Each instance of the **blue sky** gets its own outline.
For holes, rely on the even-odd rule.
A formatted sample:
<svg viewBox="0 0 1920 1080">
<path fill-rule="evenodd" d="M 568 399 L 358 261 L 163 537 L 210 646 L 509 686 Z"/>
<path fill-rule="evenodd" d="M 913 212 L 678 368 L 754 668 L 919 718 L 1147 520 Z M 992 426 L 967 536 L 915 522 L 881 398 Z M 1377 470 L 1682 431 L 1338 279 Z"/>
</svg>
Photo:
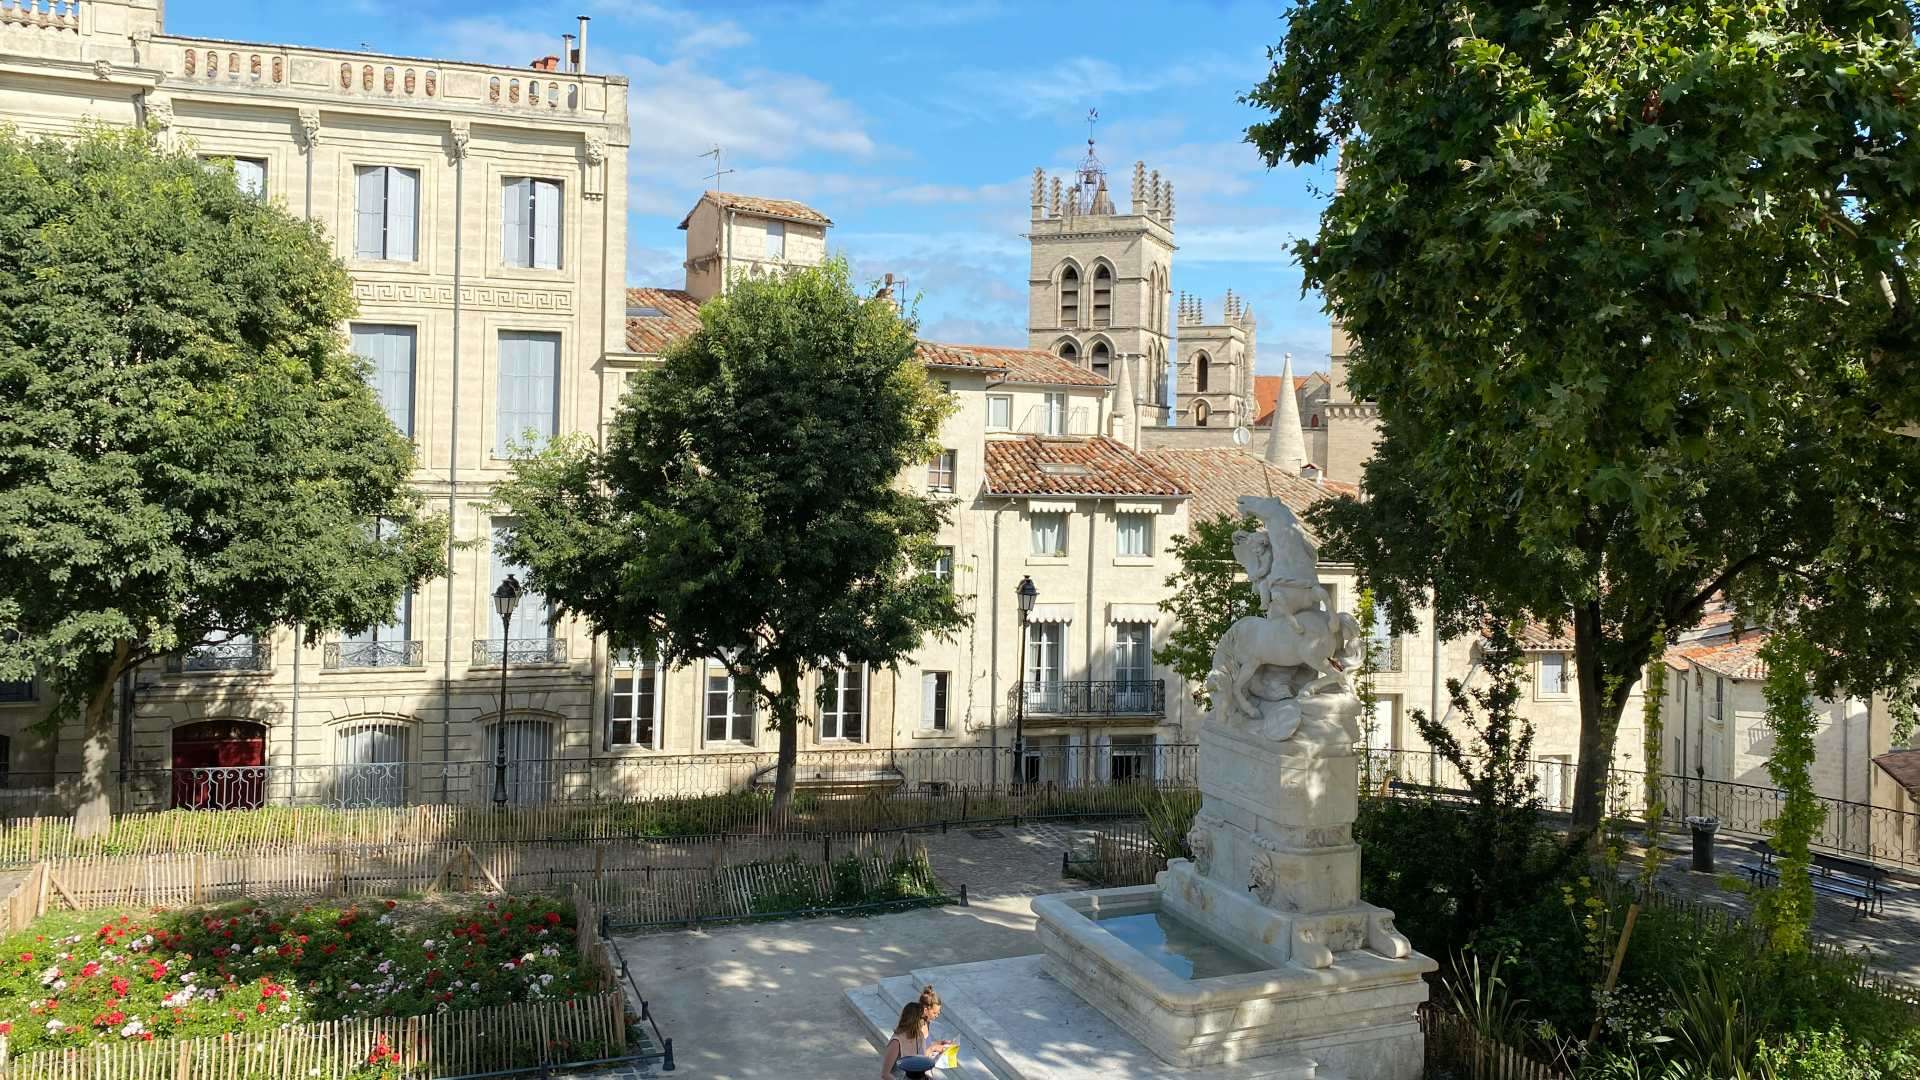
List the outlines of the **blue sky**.
<svg viewBox="0 0 1920 1080">
<path fill-rule="evenodd" d="M 1316 296 L 1303 297 L 1288 245 L 1314 225 L 1327 171 L 1264 168 L 1241 134 L 1257 116 L 1235 100 L 1266 71 L 1265 46 L 1279 40 L 1281 3 L 1018 3 L 999 0 L 821 0 L 815 2 L 580 0 L 558 5 L 466 0 L 309 0 L 301 3 L 168 0 L 167 29 L 177 33 L 519 64 L 556 51 L 578 12 L 591 15 L 589 69 L 626 74 L 633 84 L 628 278 L 634 284 L 679 286 L 683 236 L 674 226 L 706 185 L 711 145 L 723 146 L 728 190 L 803 200 L 835 220 L 829 243 L 869 279 L 891 270 L 920 295 L 924 336 L 945 341 L 1025 344 L 1028 192 L 1034 166 L 1064 174 L 1084 154 L 1087 110 L 1098 108 L 1097 144 L 1122 207 L 1135 159 L 1174 181 L 1176 193 L 1175 291 L 1197 292 L 1215 317 L 1227 287 L 1249 299 L 1259 319 L 1259 370 L 1277 372 L 1283 350 L 1293 351 L 1297 371 L 1325 367 L 1329 333 Z"/>
</svg>

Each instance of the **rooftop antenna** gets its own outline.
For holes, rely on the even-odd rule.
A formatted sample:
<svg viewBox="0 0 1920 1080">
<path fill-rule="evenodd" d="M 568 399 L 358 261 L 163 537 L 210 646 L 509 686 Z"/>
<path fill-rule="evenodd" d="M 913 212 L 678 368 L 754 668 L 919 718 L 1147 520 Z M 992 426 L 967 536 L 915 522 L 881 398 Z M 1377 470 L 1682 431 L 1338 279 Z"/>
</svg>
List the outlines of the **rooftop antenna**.
<svg viewBox="0 0 1920 1080">
<path fill-rule="evenodd" d="M 716 188 L 720 177 L 733 173 L 733 169 L 726 169 L 722 167 L 722 147 L 716 143 L 711 150 L 696 156 L 714 158 L 713 173 L 707 175 L 704 179 L 714 182 Z"/>
</svg>

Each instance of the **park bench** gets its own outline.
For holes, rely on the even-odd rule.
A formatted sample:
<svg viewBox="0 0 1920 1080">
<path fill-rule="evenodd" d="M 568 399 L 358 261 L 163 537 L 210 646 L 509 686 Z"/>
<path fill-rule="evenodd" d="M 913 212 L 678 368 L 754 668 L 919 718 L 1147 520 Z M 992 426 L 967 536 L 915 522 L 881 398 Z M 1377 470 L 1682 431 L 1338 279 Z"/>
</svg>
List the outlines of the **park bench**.
<svg viewBox="0 0 1920 1080">
<path fill-rule="evenodd" d="M 1421 796 L 1445 802 L 1458 803 L 1470 802 L 1475 799 L 1471 790 L 1416 783 L 1392 778 L 1387 786 L 1391 793 Z"/>
<path fill-rule="evenodd" d="M 1889 871 L 1871 862 L 1818 852 L 1812 852 L 1810 880 L 1814 892 L 1854 903 L 1857 917 L 1883 911 Z M 1760 857 L 1759 863 L 1740 863 L 1740 868 L 1755 885 L 1763 887 L 1778 885 L 1779 871 L 1774 862 L 1775 853 L 1766 841 L 1759 841 L 1754 848 Z"/>
</svg>

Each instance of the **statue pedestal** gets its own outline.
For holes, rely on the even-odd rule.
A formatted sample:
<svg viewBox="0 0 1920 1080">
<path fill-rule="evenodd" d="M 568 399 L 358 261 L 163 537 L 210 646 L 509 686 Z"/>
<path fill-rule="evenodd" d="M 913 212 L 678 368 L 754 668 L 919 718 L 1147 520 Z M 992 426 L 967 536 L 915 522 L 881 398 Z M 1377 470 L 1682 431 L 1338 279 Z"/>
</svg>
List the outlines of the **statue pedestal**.
<svg viewBox="0 0 1920 1080">
<path fill-rule="evenodd" d="M 1329 694 L 1302 699 L 1299 736 L 1279 743 L 1207 722 L 1199 731 L 1203 802 L 1189 837 L 1193 861 L 1175 860 L 1160 880 L 1166 908 L 1226 940 L 1251 945 L 1256 954 L 1275 963 L 1325 970 L 1339 953 L 1367 948 L 1393 960 L 1413 956 L 1410 944 L 1391 927 L 1391 913 L 1363 902 L 1359 897 L 1360 851 L 1351 834 L 1358 807 L 1358 762 L 1346 734 L 1360 706 L 1351 694 Z"/>
</svg>

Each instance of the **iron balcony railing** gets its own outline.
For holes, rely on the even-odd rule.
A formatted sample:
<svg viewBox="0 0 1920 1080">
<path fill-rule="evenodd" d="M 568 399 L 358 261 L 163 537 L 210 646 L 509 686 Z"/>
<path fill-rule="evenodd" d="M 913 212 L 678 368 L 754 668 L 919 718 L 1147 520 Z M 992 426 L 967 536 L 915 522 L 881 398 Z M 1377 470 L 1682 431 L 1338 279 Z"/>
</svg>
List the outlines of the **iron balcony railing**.
<svg viewBox="0 0 1920 1080">
<path fill-rule="evenodd" d="M 419 667 L 423 662 L 424 650 L 422 641 L 381 641 L 343 641 L 327 643 L 323 650 L 323 667 L 327 669 L 347 669 L 409 667 Z"/>
<path fill-rule="evenodd" d="M 227 642 L 216 644 L 201 645 L 167 657 L 166 670 L 171 673 L 237 671 L 268 671 L 272 666 L 270 646 L 264 643 L 244 642 Z"/>
<path fill-rule="evenodd" d="M 1023 682 L 1016 691 L 1028 717 L 1163 717 L 1166 710 L 1165 681 L 1156 680 L 1087 680 Z"/>
<path fill-rule="evenodd" d="M 556 638 L 532 638 L 528 639 L 479 639 L 474 641 L 472 659 L 474 665 L 497 666 L 502 663 L 503 651 L 509 666 L 538 665 L 558 665 L 568 662 L 567 641 Z"/>
</svg>

